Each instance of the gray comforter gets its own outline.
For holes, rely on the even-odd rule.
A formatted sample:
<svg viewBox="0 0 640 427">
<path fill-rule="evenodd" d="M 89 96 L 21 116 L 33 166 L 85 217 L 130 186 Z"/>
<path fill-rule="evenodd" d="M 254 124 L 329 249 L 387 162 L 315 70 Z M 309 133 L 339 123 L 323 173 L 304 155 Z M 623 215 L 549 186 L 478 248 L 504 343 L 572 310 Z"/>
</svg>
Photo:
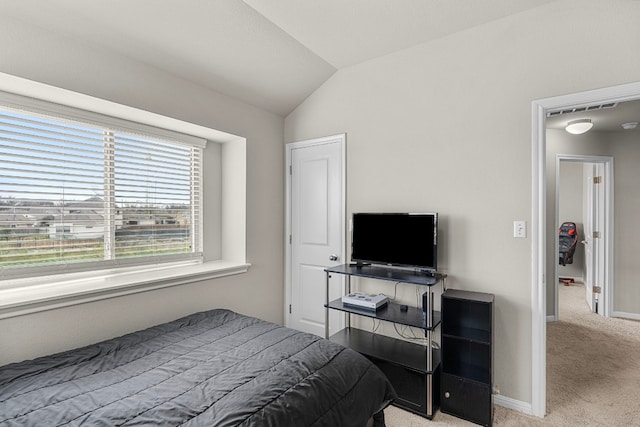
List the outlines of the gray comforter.
<svg viewBox="0 0 640 427">
<path fill-rule="evenodd" d="M 374 365 L 355 352 L 318 337 L 225 310 L 212 310 L 76 350 L 0 367 L 0 426 L 118 425 L 251 426 L 365 426 L 367 419 L 387 406 L 396 395 L 384 375 Z"/>
</svg>

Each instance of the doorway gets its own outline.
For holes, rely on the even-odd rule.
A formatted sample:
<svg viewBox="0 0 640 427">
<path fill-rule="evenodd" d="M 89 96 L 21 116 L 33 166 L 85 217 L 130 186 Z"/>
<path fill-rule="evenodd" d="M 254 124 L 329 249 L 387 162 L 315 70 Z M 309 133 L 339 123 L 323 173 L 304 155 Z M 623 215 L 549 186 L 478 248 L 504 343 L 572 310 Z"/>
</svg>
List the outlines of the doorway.
<svg viewBox="0 0 640 427">
<path fill-rule="evenodd" d="M 614 291 L 613 273 L 614 223 L 614 204 L 613 157 L 607 156 L 556 154 L 555 191 L 555 230 L 559 230 L 565 222 L 574 222 L 577 226 L 577 239 L 575 251 L 571 257 L 571 264 L 575 260 L 575 266 L 565 265 L 559 261 L 555 265 L 554 296 L 555 310 L 551 320 L 558 320 L 560 311 L 559 296 L 559 286 L 572 286 L 577 282 L 583 284 L 585 289 L 585 301 L 592 312 L 608 317 L 611 311 L 611 296 Z M 556 234 L 554 246 L 556 255 L 560 250 L 560 239 Z"/>
<path fill-rule="evenodd" d="M 346 135 L 343 134 L 286 144 L 286 198 L 285 263 L 285 326 L 324 337 L 326 318 L 325 300 L 326 279 L 325 268 L 343 263 L 346 255 L 346 166 L 345 151 Z M 336 274 L 331 280 L 331 298 L 337 298 L 344 294 L 344 278 Z M 332 333 L 343 327 L 344 316 L 332 309 L 330 324 Z"/>
<path fill-rule="evenodd" d="M 546 214 L 546 115 L 550 110 L 577 107 L 585 107 L 594 103 L 621 102 L 640 99 L 640 82 L 532 101 L 532 107 L 532 253 L 531 294 L 532 332 L 532 364 L 531 375 L 532 393 L 531 414 L 540 417 L 544 417 L 546 410 L 546 328 L 547 309 L 546 304 L 547 282 L 547 246 L 546 237 L 547 231 Z"/>
</svg>

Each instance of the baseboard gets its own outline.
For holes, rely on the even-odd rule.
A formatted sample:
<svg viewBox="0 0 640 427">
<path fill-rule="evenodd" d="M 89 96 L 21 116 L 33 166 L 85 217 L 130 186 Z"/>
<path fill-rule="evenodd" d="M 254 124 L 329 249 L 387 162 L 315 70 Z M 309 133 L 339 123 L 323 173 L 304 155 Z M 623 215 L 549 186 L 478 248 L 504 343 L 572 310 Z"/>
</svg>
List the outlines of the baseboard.
<svg viewBox="0 0 640 427">
<path fill-rule="evenodd" d="M 533 415 L 532 404 L 528 403 L 517 400 L 501 395 L 493 395 L 493 403 L 497 405 L 529 415 Z"/>
<path fill-rule="evenodd" d="M 612 317 L 629 319 L 634 320 L 640 320 L 640 314 L 634 313 L 630 313 L 618 311 L 613 311 L 612 316 Z"/>
<path fill-rule="evenodd" d="M 556 316 L 554 315 L 547 315 L 546 320 L 547 323 L 554 322 L 557 320 Z"/>
</svg>

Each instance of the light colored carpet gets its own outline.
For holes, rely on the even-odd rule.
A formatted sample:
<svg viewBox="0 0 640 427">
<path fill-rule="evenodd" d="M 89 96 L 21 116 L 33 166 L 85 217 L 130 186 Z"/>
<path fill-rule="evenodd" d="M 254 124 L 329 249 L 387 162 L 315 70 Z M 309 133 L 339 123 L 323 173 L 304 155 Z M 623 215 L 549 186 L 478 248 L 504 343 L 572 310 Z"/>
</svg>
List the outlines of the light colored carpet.
<svg viewBox="0 0 640 427">
<path fill-rule="evenodd" d="M 542 419 L 494 405 L 494 426 L 554 426 L 563 427 L 586 426 L 640 426 L 640 322 L 613 318 L 605 318 L 589 312 L 585 299 L 585 289 L 581 283 L 570 286 L 559 285 L 559 321 L 547 324 L 547 416 Z M 471 426 L 476 425 L 438 411 L 431 421 L 392 406 L 384 410 L 387 427 Z"/>
</svg>

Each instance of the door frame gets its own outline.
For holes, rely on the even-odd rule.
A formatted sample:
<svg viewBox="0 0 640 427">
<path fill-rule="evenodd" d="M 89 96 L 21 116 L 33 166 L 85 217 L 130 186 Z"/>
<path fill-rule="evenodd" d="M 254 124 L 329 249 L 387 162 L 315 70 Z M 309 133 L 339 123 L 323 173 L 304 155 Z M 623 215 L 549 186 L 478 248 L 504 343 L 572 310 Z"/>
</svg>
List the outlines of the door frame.
<svg viewBox="0 0 640 427">
<path fill-rule="evenodd" d="M 613 171 L 614 163 L 613 157 L 609 156 L 570 154 L 556 154 L 555 195 L 555 230 L 559 230 L 560 224 L 559 214 L 560 194 L 560 167 L 562 162 L 570 163 L 599 163 L 604 165 L 603 179 L 604 183 L 604 230 L 600 230 L 604 236 L 603 242 L 604 264 L 605 269 L 602 296 L 603 316 L 610 317 L 612 307 L 614 279 L 613 275 L 614 229 L 614 175 Z M 559 310 L 559 269 L 557 261 L 554 265 L 555 290 L 555 308 L 553 320 L 558 320 Z M 556 255 L 559 249 L 559 239 L 556 233 L 554 248 Z"/>
<path fill-rule="evenodd" d="M 291 314 L 289 308 L 292 303 L 292 281 L 291 266 L 292 256 L 290 238 L 292 231 L 292 220 L 291 213 L 292 205 L 291 194 L 292 188 L 291 177 L 292 179 L 291 169 L 292 153 L 294 149 L 306 148 L 314 146 L 332 143 L 336 143 L 340 144 L 341 152 L 341 163 L 340 167 L 342 176 L 340 204 L 341 208 L 340 216 L 343 223 L 341 229 L 341 244 L 343 260 L 346 255 L 346 185 L 347 181 L 346 170 L 346 133 L 293 142 L 285 144 L 285 174 L 286 178 L 285 199 L 285 233 L 284 237 L 285 255 L 285 273 L 284 314 L 285 326 L 290 327 Z"/>
<path fill-rule="evenodd" d="M 531 414 L 540 417 L 544 417 L 546 409 L 546 254 L 546 111 L 583 106 L 597 103 L 622 102 L 640 99 L 640 82 L 621 85 L 532 101 L 532 209 L 531 216 L 532 220 L 531 276 L 531 300 L 532 356 L 531 379 L 532 391 Z"/>
</svg>

